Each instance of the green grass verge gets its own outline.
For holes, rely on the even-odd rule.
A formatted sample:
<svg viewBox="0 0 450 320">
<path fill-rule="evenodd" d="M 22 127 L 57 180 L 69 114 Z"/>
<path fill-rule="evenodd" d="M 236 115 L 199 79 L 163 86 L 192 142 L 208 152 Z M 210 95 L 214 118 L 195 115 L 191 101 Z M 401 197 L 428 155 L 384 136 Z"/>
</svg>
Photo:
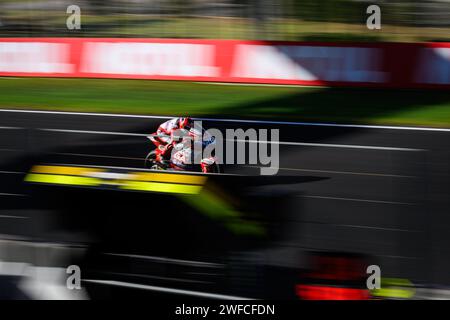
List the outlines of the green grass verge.
<svg viewBox="0 0 450 320">
<path fill-rule="evenodd" d="M 118 113 L 169 115 L 215 116 L 306 121 L 325 121 L 329 122 L 450 127 L 450 92 L 442 91 L 384 90 L 366 89 L 249 86 L 226 85 L 170 81 L 88 79 L 16 78 L 15 78 L 0 78 L 0 108 L 13 108 Z"/>
</svg>

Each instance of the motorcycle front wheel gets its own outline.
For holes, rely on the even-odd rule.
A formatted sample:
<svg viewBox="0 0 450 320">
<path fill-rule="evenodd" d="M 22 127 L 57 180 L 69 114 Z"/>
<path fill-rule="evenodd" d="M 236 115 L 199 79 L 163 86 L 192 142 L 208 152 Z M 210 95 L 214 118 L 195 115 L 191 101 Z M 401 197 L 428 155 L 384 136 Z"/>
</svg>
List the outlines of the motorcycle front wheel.
<svg viewBox="0 0 450 320">
<path fill-rule="evenodd" d="M 149 152 L 144 161 L 144 167 L 150 169 L 156 164 L 156 153 L 154 149 L 153 151 Z"/>
</svg>

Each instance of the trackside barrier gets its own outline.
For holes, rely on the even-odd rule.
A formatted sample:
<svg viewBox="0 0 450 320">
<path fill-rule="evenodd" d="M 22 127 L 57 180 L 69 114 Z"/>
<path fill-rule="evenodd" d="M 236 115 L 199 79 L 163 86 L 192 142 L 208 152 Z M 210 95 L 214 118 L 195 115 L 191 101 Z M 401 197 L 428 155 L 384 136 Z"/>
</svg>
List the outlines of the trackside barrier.
<svg viewBox="0 0 450 320">
<path fill-rule="evenodd" d="M 161 39 L 78 38 L 0 38 L 0 76 L 62 77 L 89 78 L 115 78 L 223 82 L 323 86 L 349 86 L 415 88 L 450 88 L 450 43 L 340 43 L 318 42 L 282 42 L 225 40 Z"/>
</svg>

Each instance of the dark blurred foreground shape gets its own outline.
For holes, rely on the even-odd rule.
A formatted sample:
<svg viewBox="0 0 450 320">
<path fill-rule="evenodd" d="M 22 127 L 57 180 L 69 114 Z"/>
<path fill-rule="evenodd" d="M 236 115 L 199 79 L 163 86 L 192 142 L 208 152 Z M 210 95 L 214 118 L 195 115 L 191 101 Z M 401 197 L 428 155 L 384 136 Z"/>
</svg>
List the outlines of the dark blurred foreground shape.
<svg viewBox="0 0 450 320">
<path fill-rule="evenodd" d="M 270 194 L 256 190 L 267 183 L 307 183 L 322 180 L 318 177 L 260 179 L 256 177 L 210 176 L 200 193 L 186 194 L 179 187 L 182 182 L 177 176 L 176 190 L 145 192 L 145 185 L 140 185 L 141 190 L 120 191 L 120 171 L 113 170 L 117 176 L 109 175 L 98 185 L 84 186 L 77 173 L 60 174 L 68 170 L 91 170 L 87 167 L 52 166 L 45 166 L 46 173 L 42 173 L 43 166 L 35 166 L 27 176 L 26 194 L 40 222 L 39 227 L 25 233 L 19 232 L 24 239 L 2 240 L 2 258 L 11 261 L 2 266 L 2 299 L 139 299 L 153 297 L 172 299 L 181 297 L 215 299 L 276 299 L 345 300 L 433 298 L 446 296 L 446 290 L 441 293 L 419 283 L 414 285 L 408 278 L 382 278 L 382 290 L 367 290 L 367 267 L 384 261 L 367 254 L 341 251 L 313 250 L 300 246 L 289 247 L 285 244 L 296 241 L 288 232 L 293 206 L 302 208 L 302 204 L 288 193 Z M 65 285 L 68 275 L 64 272 L 68 265 L 78 265 L 82 271 L 82 290 L 68 290 Z M 202 201 L 208 192 L 216 192 L 215 199 L 204 209 L 192 204 Z M 174 174 L 143 173 L 149 179 L 172 180 Z M 367 251 L 372 251 L 382 244 L 382 239 L 366 243 Z M 219 204 L 232 198 L 222 188 L 230 189 L 232 184 L 235 201 Z M 410 268 L 415 273 L 427 270 L 418 265 Z M 369 241 L 362 235 L 358 241 Z M 319 235 L 325 237 L 332 235 L 326 232 Z M 336 247 L 346 247 L 337 242 Z M 399 277 L 409 274 L 400 272 Z"/>
</svg>

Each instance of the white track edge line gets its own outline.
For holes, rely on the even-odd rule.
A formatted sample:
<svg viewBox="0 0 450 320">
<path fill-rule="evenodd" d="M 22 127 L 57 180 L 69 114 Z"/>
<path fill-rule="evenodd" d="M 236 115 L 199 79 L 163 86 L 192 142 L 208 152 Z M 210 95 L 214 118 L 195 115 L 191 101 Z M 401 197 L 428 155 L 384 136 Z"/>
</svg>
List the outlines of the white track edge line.
<svg viewBox="0 0 450 320">
<path fill-rule="evenodd" d="M 253 300 L 253 299 L 242 297 L 211 293 L 205 292 L 186 290 L 155 286 L 137 284 L 133 283 L 118 281 L 106 280 L 102 280 L 86 279 L 82 281 L 88 282 L 109 285 L 124 287 L 139 289 L 143 289 L 152 291 L 156 291 L 170 293 L 185 295 L 216 299 L 231 300 Z"/>
<path fill-rule="evenodd" d="M 442 132 L 450 132 L 450 128 L 419 127 L 409 126 L 397 126 L 375 125 L 367 125 L 347 124 L 315 122 L 299 122 L 281 121 L 259 120 L 232 119 L 220 118 L 193 118 L 194 120 L 223 122 L 251 123 L 289 125 L 308 126 L 335 127 L 350 128 L 380 129 L 397 130 L 435 131 Z M 118 117 L 152 119 L 170 119 L 174 116 L 158 116 L 146 115 L 110 113 L 100 113 L 80 112 L 58 111 L 37 110 L 17 109 L 0 109 L 0 112 L 32 113 L 69 115 L 88 116 Z"/>
</svg>

